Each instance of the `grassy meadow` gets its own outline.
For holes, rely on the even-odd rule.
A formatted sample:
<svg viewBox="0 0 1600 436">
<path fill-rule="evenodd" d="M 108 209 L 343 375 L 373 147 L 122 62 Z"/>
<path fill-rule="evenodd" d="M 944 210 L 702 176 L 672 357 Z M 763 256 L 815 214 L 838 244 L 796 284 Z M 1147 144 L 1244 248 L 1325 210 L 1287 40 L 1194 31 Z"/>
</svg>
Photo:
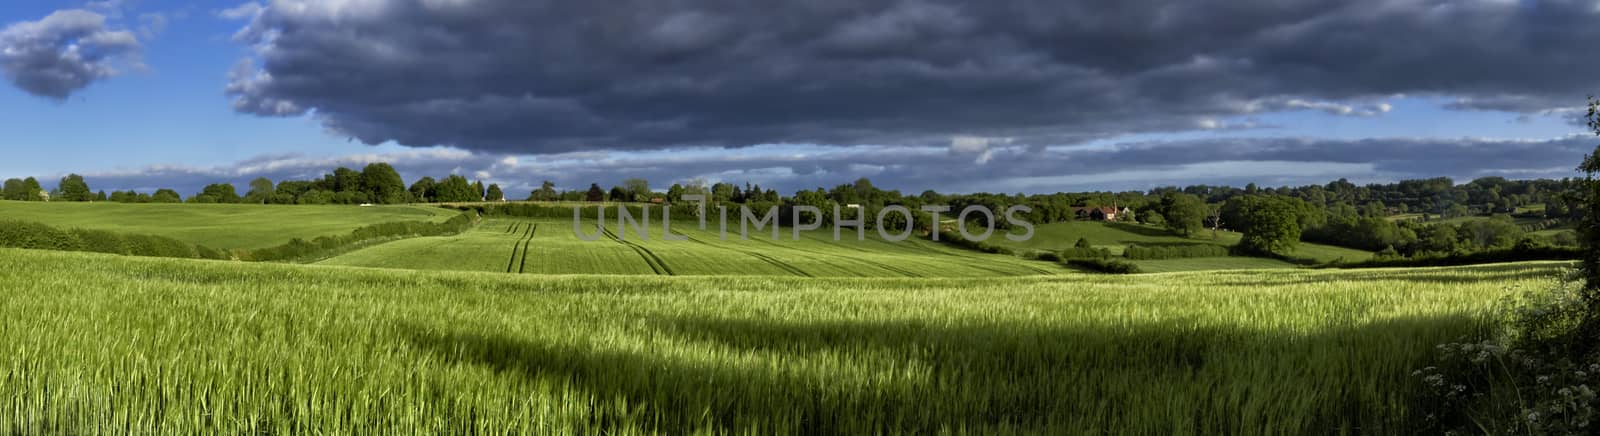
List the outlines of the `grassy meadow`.
<svg viewBox="0 0 1600 436">
<path fill-rule="evenodd" d="M 1409 376 L 1440 343 L 1493 327 L 1492 305 L 1512 288 L 1549 285 L 1567 263 L 1527 263 L 1434 269 L 1233 271 L 1115 276 L 1068 275 L 1002 278 L 896 278 L 541 276 L 180 260 L 0 249 L 0 372 L 0 433 L 435 433 L 589 434 L 692 433 L 1228 433 L 1397 433 L 1408 420 Z"/>
<path fill-rule="evenodd" d="M 185 242 L 224 249 L 249 249 L 279 245 L 296 238 L 309 240 L 321 236 L 343 234 L 361 226 L 385 222 L 426 220 L 440 222 L 460 213 L 437 207 L 413 206 L 376 206 L 372 207 L 251 205 L 247 204 L 148 204 L 0 201 L 0 218 L 38 222 L 61 228 L 80 228 L 169 237 Z"/>
<path fill-rule="evenodd" d="M 1134 223 L 1110 222 L 1070 221 L 1036 225 L 1034 237 L 1027 241 L 1010 241 L 998 235 L 990 240 L 991 244 L 1022 250 L 1037 250 L 1058 251 L 1072 247 L 1079 238 L 1087 239 L 1093 247 L 1106 249 L 1119 256 L 1129 245 L 1160 246 L 1199 244 L 1230 246 L 1238 243 L 1243 234 L 1219 230 L 1214 234 L 1208 230 L 1187 238 L 1172 233 L 1164 228 Z M 1231 269 L 1294 268 L 1294 263 L 1264 258 L 1219 257 L 1214 258 L 1132 261 L 1144 271 L 1153 272 Z M 1366 251 L 1334 246 L 1302 242 L 1288 255 L 1323 262 L 1338 260 L 1346 262 L 1357 262 L 1371 259 L 1374 254 Z"/>
</svg>

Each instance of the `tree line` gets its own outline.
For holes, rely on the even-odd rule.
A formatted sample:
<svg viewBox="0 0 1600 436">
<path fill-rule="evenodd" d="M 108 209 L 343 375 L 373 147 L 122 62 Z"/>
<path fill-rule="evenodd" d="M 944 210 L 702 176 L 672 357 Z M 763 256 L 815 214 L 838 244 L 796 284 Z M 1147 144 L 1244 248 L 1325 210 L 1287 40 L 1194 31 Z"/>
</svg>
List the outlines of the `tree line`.
<svg viewBox="0 0 1600 436">
<path fill-rule="evenodd" d="M 1580 181 L 1570 179 L 1511 180 L 1490 176 L 1459 185 L 1447 177 L 1358 186 L 1343 179 L 1321 185 L 1270 188 L 1199 185 L 1157 188 L 1146 191 L 1057 193 L 1032 195 L 995 193 L 943 194 L 930 189 L 913 195 L 879 188 L 866 178 L 828 188 L 802 189 L 787 197 L 757 184 L 711 183 L 697 178 L 656 191 L 646 179 L 632 178 L 605 190 L 597 182 L 582 190 L 560 190 L 546 179 L 525 198 L 530 201 L 680 203 L 685 196 L 700 195 L 713 205 L 745 205 L 758 209 L 779 206 L 782 225 L 794 225 L 790 208 L 809 205 L 825 212 L 819 216 L 802 215 L 802 221 L 830 224 L 837 206 L 845 218 L 874 217 L 885 207 L 898 205 L 917 211 L 924 205 L 949 205 L 954 212 L 976 205 L 999 211 L 1016 204 L 1029 206 L 1028 222 L 1042 224 L 1083 219 L 1082 208 L 1111 207 L 1118 211 L 1117 220 L 1166 228 L 1178 236 L 1195 237 L 1223 230 L 1243 232 L 1242 254 L 1263 255 L 1290 251 L 1301 240 L 1405 256 L 1431 256 L 1510 248 L 1519 244 L 1576 245 L 1576 234 L 1558 233 L 1555 237 L 1535 238 L 1511 220 L 1512 215 L 1561 223 L 1583 216 L 1585 207 L 1570 194 Z M 83 177 L 73 173 L 61 179 L 54 191 L 45 191 L 35 178 L 5 180 L 2 199 L 26 201 L 107 201 L 133 203 L 373 204 L 493 202 L 508 198 L 500 186 L 453 175 L 421 178 L 408 185 L 391 165 L 379 162 L 357 170 L 340 167 L 318 179 L 274 182 L 262 177 L 250 182 L 244 194 L 228 182 L 211 184 L 186 199 L 170 188 L 148 194 L 135 191 L 93 192 Z M 1006 231 L 1010 223 L 979 215 L 968 219 Z M 889 214 L 890 221 L 883 223 L 890 230 L 905 229 L 899 214 Z M 1489 215 L 1487 220 L 1440 223 L 1436 220 Z M 866 227 L 876 228 L 875 220 L 867 219 Z M 1543 204 L 1543 210 L 1523 208 Z M 931 234 L 933 227 L 918 229 Z"/>
<path fill-rule="evenodd" d="M 314 205 L 337 204 L 398 204 L 432 202 L 461 202 L 500 201 L 504 199 L 504 193 L 498 184 L 484 185 L 483 181 L 471 181 L 459 175 L 449 175 L 440 180 L 425 176 L 407 187 L 397 171 L 388 163 L 372 163 L 359 171 L 341 167 L 319 179 L 309 180 L 288 180 L 275 183 L 266 177 L 253 179 L 243 194 L 231 183 L 215 183 L 204 186 L 200 192 L 185 198 L 174 189 L 162 188 L 150 193 L 132 191 L 94 192 L 81 175 L 70 174 L 62 178 L 54 190 L 46 191 L 35 178 L 5 180 L 0 199 L 19 201 L 66 201 L 75 202 L 106 201 L 124 203 L 158 203 L 303 204 Z"/>
</svg>

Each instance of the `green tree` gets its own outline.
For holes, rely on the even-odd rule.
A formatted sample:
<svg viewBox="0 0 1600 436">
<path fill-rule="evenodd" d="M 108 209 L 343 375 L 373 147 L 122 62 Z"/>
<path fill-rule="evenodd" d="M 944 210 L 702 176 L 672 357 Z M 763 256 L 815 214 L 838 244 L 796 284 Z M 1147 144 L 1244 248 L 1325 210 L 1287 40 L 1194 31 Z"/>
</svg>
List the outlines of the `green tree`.
<svg viewBox="0 0 1600 436">
<path fill-rule="evenodd" d="M 1191 236 L 1204 228 L 1204 220 L 1210 211 L 1205 203 L 1196 196 L 1184 193 L 1172 192 L 1164 195 L 1161 201 L 1161 212 L 1166 227 L 1184 236 Z"/>
<path fill-rule="evenodd" d="M 475 195 L 475 199 L 469 201 L 483 201 L 487 194 L 486 189 L 484 185 L 481 180 L 479 181 L 475 181 L 472 185 L 473 190 Z"/>
<path fill-rule="evenodd" d="M 368 164 L 362 171 L 361 176 L 363 192 L 367 194 L 369 201 L 379 204 L 401 204 L 409 202 L 409 192 L 399 174 L 390 164 L 379 162 Z"/>
<path fill-rule="evenodd" d="M 1301 212 L 1295 203 L 1301 200 L 1285 197 L 1243 196 L 1229 200 L 1229 207 L 1225 207 L 1239 222 L 1229 223 L 1244 234 L 1238 246 L 1243 252 L 1255 254 L 1266 254 L 1287 252 L 1295 247 L 1301 236 Z"/>
<path fill-rule="evenodd" d="M 498 184 L 490 184 L 487 188 L 485 199 L 486 201 L 497 202 L 504 200 L 504 193 Z"/>
<path fill-rule="evenodd" d="M 223 183 L 211 184 L 204 187 L 201 193 L 198 197 L 208 197 L 213 203 L 239 203 L 240 199 L 236 192 L 235 187 L 231 184 Z"/>
<path fill-rule="evenodd" d="M 3 191 L 0 191 L 0 199 L 7 200 L 21 201 L 27 199 L 27 192 L 22 180 L 20 179 L 11 178 L 4 181 Z"/>
<path fill-rule="evenodd" d="M 643 197 L 647 200 L 652 194 L 648 181 L 641 178 L 630 178 L 623 181 L 623 186 L 631 200 L 639 197 Z"/>
<path fill-rule="evenodd" d="M 44 199 L 45 192 L 40 183 L 33 177 L 28 177 L 23 181 L 24 193 L 23 201 L 43 201 Z"/>
<path fill-rule="evenodd" d="M 331 186 L 327 186 L 334 192 L 360 191 L 363 190 L 362 173 L 346 167 L 336 168 L 331 178 Z"/>
<path fill-rule="evenodd" d="M 665 199 L 669 202 L 677 202 L 681 200 L 683 193 L 683 186 L 680 184 L 672 184 L 667 190 Z"/>
<path fill-rule="evenodd" d="M 275 195 L 276 191 L 274 183 L 269 179 L 265 177 L 259 177 L 249 182 L 250 189 L 245 198 L 245 203 L 260 204 L 265 204 Z"/>
<path fill-rule="evenodd" d="M 632 200 L 632 196 L 623 188 L 619 186 L 614 186 L 610 191 L 608 196 L 610 201 L 617 202 L 626 202 Z"/>
<path fill-rule="evenodd" d="M 60 193 L 59 197 L 53 197 L 52 200 L 59 201 L 85 202 L 94 200 L 94 195 L 89 186 L 79 174 L 69 174 L 61 179 L 57 188 Z"/>
<path fill-rule="evenodd" d="M 1584 279 L 1581 296 L 1587 309 L 1575 332 L 1577 336 L 1574 341 L 1582 347 L 1572 355 L 1578 356 L 1595 353 L 1600 346 L 1600 180 L 1596 180 L 1596 174 L 1600 174 L 1600 145 L 1587 155 L 1577 169 L 1585 174 L 1579 185 L 1579 192 L 1575 195 L 1585 210 L 1578 226 L 1579 238 L 1582 254 L 1579 270 Z M 1590 97 L 1586 116 L 1587 126 L 1600 137 L 1600 100 Z"/>
<path fill-rule="evenodd" d="M 436 191 L 437 181 L 431 177 L 424 176 L 411 185 L 409 189 L 411 195 L 416 201 L 425 203 L 433 201 L 436 195 Z"/>
<path fill-rule="evenodd" d="M 463 177 L 458 175 L 450 175 L 440 182 L 436 188 L 437 192 L 436 202 L 449 202 L 453 203 L 481 201 L 481 197 L 477 196 L 472 184 Z"/>
<path fill-rule="evenodd" d="M 182 202 L 181 195 L 174 190 L 170 189 L 159 189 L 151 196 L 151 201 L 154 203 L 178 203 Z"/>
<path fill-rule="evenodd" d="M 541 187 L 539 189 L 532 192 L 529 199 L 533 201 L 555 201 L 559 199 L 559 195 L 555 188 L 555 184 L 550 181 L 546 180 L 541 183 Z"/>
<path fill-rule="evenodd" d="M 334 197 L 334 192 L 321 189 L 311 189 L 297 198 L 297 203 L 304 205 L 323 205 L 332 204 Z"/>
<path fill-rule="evenodd" d="M 710 187 L 711 200 L 718 203 L 723 202 L 733 201 L 735 188 L 734 185 L 723 183 L 716 183 Z"/>
</svg>

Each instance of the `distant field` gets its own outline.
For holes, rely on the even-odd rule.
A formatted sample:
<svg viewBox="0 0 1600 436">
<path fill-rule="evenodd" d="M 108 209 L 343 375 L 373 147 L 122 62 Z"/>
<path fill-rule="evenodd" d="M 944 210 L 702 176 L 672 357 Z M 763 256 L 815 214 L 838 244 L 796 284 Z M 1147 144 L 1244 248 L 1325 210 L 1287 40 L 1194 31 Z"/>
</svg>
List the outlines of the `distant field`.
<svg viewBox="0 0 1600 436">
<path fill-rule="evenodd" d="M 1213 257 L 1211 258 L 1200 258 L 1133 261 L 1143 273 L 1153 273 L 1191 271 L 1226 270 L 1257 269 L 1274 269 L 1295 268 L 1299 266 L 1281 260 L 1249 257 Z"/>
<path fill-rule="evenodd" d="M 770 231 L 741 242 L 736 228 L 730 230 L 729 240 L 723 241 L 715 229 L 701 230 L 690 222 L 674 222 L 673 233 L 688 240 L 665 241 L 658 222 L 651 229 L 651 240 L 640 240 L 634 232 L 623 235 L 609 222 L 607 235 L 596 241 L 584 241 L 575 236 L 571 219 L 489 219 L 472 231 L 458 236 L 417 238 L 378 245 L 325 260 L 323 265 L 545 274 L 764 275 L 830 277 L 966 277 L 1064 274 L 1072 271 L 1054 263 L 1027 260 L 1011 256 L 977 253 L 917 239 L 891 243 L 883 240 L 870 230 L 866 241 L 856 241 L 853 234 L 845 234 L 842 241 L 832 241 L 832 230 L 803 232 L 800 240 L 794 240 L 790 228 L 782 229 L 779 241 L 772 241 Z M 596 232 L 592 219 L 585 222 L 587 235 Z"/>
<path fill-rule="evenodd" d="M 1305 270 L 962 279 L 550 276 L 408 271 L 160 259 L 0 249 L 0 434 L 276 434 L 438 434 L 1001 433 L 1257 434 L 1408 433 L 1411 371 L 1425 365 L 1436 344 L 1492 328 L 1493 306 L 1510 288 L 1546 286 L 1566 263 L 1531 263 L 1437 269 L 1333 271 Z"/>
<path fill-rule="evenodd" d="M 1072 247 L 1079 238 L 1085 238 L 1096 248 L 1106 248 L 1119 256 L 1128 245 L 1214 244 L 1228 246 L 1237 244 L 1242 235 L 1236 232 L 1218 231 L 1214 240 L 1209 230 L 1189 238 L 1179 236 L 1159 227 L 1128 223 L 1107 223 L 1083 221 L 1072 221 L 1037 225 L 1033 238 L 1025 242 L 1012 242 L 999 235 L 989 241 L 994 244 L 1013 248 L 1057 251 Z M 1370 252 L 1340 247 L 1301 242 L 1290 255 L 1315 259 L 1320 262 L 1327 262 L 1339 259 L 1349 262 L 1368 260 L 1374 255 Z M 1273 263 L 1255 262 L 1254 264 L 1265 266 Z M 1277 261 L 1275 265 L 1289 265 Z M 1247 260 L 1237 264 L 1249 264 Z"/>
<path fill-rule="evenodd" d="M 421 220 L 443 221 L 460 213 L 437 207 L 413 206 L 292 206 L 225 204 L 145 204 L 0 201 L 0 217 L 44 223 L 60 228 L 74 227 L 163 236 L 220 249 L 259 248 L 282 244 L 294 238 L 311 239 L 319 236 L 341 234 L 365 225 L 396 221 Z"/>
</svg>

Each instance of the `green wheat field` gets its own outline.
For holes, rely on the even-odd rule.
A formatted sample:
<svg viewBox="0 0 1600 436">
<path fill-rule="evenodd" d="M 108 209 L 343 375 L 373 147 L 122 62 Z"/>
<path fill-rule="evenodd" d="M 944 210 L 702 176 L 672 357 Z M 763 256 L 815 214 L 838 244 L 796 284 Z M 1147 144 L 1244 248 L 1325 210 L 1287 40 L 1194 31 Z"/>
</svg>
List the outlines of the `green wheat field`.
<svg viewBox="0 0 1600 436">
<path fill-rule="evenodd" d="M 1178 260 L 1167 273 L 1119 276 L 1090 274 L 1016 256 L 979 253 L 923 241 L 831 241 L 831 231 L 803 233 L 800 241 L 721 239 L 715 231 L 674 223 L 680 241 L 623 239 L 614 228 L 599 241 L 579 241 L 569 220 L 485 218 L 460 235 L 398 239 L 302 264 L 170 259 L 0 248 L 0 356 L 0 433 L 145 434 L 818 434 L 1391 433 L 1403 431 L 1411 417 L 1410 372 L 1426 364 L 1434 345 L 1497 328 L 1495 305 L 1519 289 L 1550 286 L 1571 264 L 1538 262 L 1428 269 L 1310 270 L 1269 263 L 1236 265 L 1228 258 Z M 169 230 L 170 237 L 227 248 L 250 248 L 395 219 L 444 220 L 457 212 L 416 207 L 325 209 L 234 205 L 252 220 L 221 242 L 204 232 Z M 155 233 L 160 226 L 118 216 L 157 216 L 149 222 L 228 223 L 227 208 L 106 206 L 94 212 L 28 209 L 31 218 L 72 227 Z M 1113 246 L 1127 229 L 1103 228 L 1096 244 Z M 300 219 L 320 226 L 291 232 Z M 0 201 L 9 218 L 19 204 Z"/>
</svg>

